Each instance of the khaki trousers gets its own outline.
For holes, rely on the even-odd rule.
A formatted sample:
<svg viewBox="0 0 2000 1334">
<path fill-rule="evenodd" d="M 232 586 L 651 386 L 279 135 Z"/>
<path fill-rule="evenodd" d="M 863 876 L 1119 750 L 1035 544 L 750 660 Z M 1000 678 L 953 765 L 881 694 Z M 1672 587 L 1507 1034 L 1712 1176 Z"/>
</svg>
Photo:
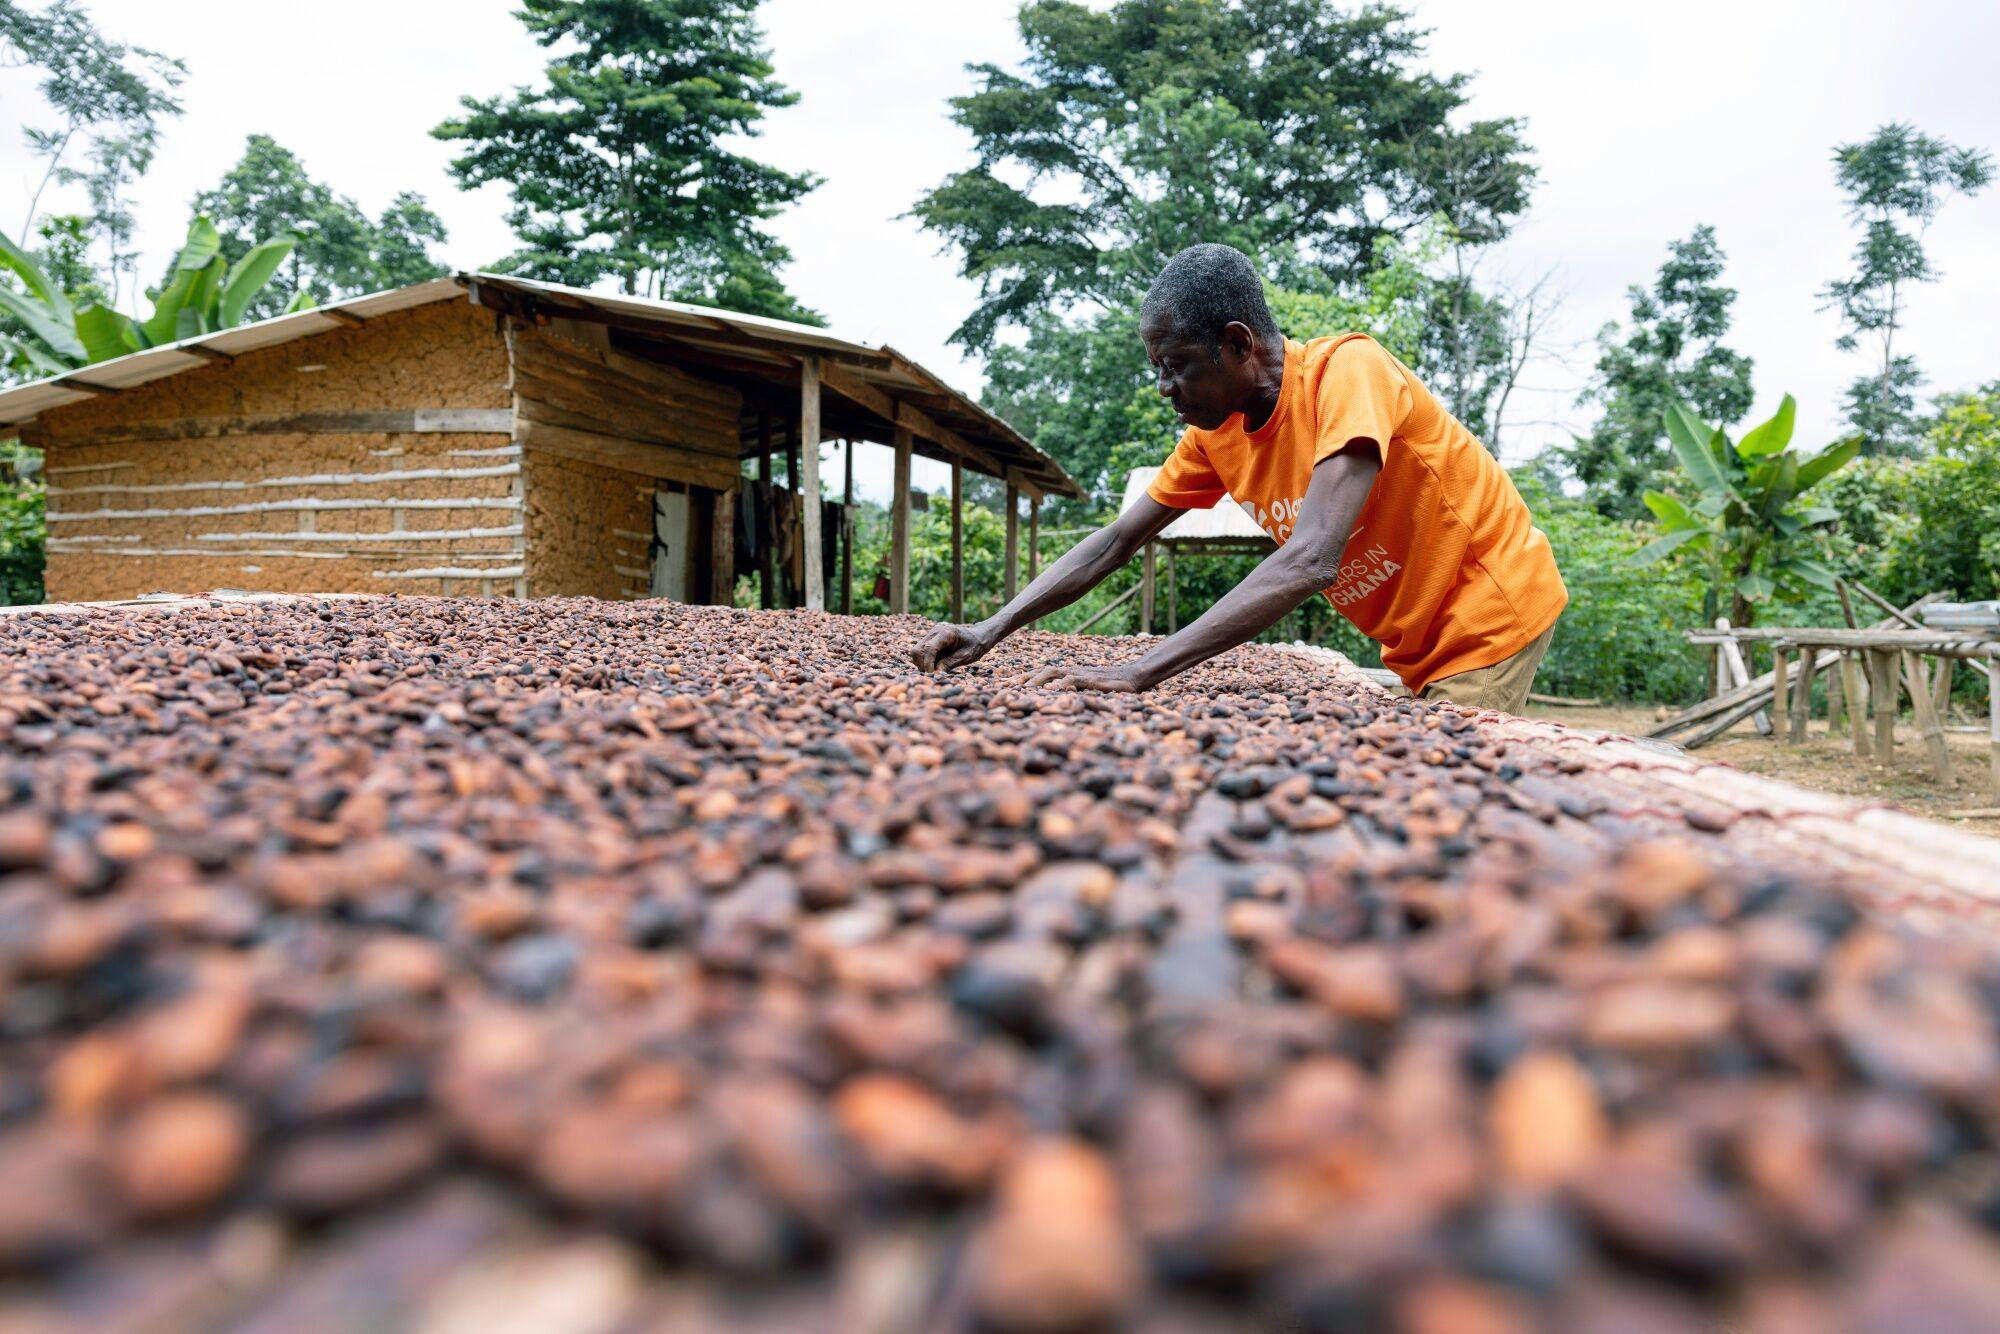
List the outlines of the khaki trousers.
<svg viewBox="0 0 2000 1334">
<path fill-rule="evenodd" d="M 1551 642 L 1555 626 L 1549 628 L 1517 653 L 1499 663 L 1431 681 L 1417 696 L 1421 698 L 1447 701 L 1473 708 L 1491 709 L 1519 715 L 1525 706 L 1537 670 Z M 1399 683 L 1391 692 L 1406 697 L 1411 693 Z"/>
</svg>

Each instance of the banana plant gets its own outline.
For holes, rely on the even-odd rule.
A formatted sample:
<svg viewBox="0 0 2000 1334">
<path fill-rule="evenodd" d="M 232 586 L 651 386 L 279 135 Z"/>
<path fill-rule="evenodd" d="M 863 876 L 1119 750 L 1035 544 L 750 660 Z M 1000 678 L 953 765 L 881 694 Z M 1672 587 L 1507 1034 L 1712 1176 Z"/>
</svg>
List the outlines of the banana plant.
<svg viewBox="0 0 2000 1334">
<path fill-rule="evenodd" d="M 1697 497 L 1691 502 L 1656 490 L 1644 493 L 1644 502 L 1660 522 L 1662 533 L 1633 556 L 1635 563 L 1650 563 L 1682 549 L 1706 557 L 1716 598 L 1730 597 L 1732 623 L 1751 625 L 1758 606 L 1776 596 L 1801 594 L 1809 587 L 1834 588 L 1836 574 L 1817 557 L 1816 534 L 1839 516 L 1831 507 L 1799 505 L 1800 496 L 1857 457 L 1861 441 L 1852 438 L 1805 457 L 1790 446 L 1796 415 L 1795 400 L 1787 393 L 1775 415 L 1732 442 L 1722 430 L 1703 421 L 1684 403 L 1674 403 L 1665 413 L 1665 427 L 1674 452 Z"/>
<path fill-rule="evenodd" d="M 258 292 L 269 282 L 293 247 L 293 238 L 282 236 L 258 243 L 232 265 L 222 259 L 220 235 L 207 217 L 196 216 L 164 287 L 147 291 L 154 308 L 149 316 L 139 320 L 95 301 L 78 311 L 31 256 L 0 234 L 0 263 L 21 279 L 25 292 L 0 285 L 0 308 L 14 316 L 29 336 L 6 339 L 7 351 L 34 371 L 49 375 L 238 325 Z M 309 308 L 312 300 L 303 293 L 288 306 L 288 312 Z"/>
</svg>

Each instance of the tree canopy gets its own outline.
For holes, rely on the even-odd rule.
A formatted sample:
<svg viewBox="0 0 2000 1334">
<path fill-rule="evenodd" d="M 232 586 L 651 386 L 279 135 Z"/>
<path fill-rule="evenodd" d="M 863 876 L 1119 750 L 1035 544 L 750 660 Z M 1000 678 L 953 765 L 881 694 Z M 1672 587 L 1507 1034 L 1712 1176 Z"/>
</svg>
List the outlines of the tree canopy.
<svg viewBox="0 0 2000 1334">
<path fill-rule="evenodd" d="M 1525 206 L 1534 174 L 1517 120 L 1483 120 L 1455 129 L 1450 118 L 1465 105 L 1465 76 L 1438 77 L 1417 68 L 1425 37 L 1399 9 L 1371 5 L 1349 12 L 1320 0 L 1119 0 L 1103 9 L 1072 0 L 1029 0 L 1018 19 L 1028 55 L 1020 72 L 977 63 L 977 91 L 952 100 L 953 118 L 975 138 L 976 162 L 921 197 L 914 214 L 960 254 L 962 274 L 979 282 L 982 300 L 954 335 L 966 347 L 988 348 L 1002 329 L 1090 302 L 1108 310 L 1133 303 L 1168 257 L 1195 240 L 1232 244 L 1267 263 L 1289 263 L 1333 280 L 1365 276 L 1380 245 L 1444 211 L 1467 236 L 1498 236 Z"/>
<path fill-rule="evenodd" d="M 776 274 L 790 253 L 760 225 L 818 185 L 811 173 L 788 173 L 731 148 L 731 142 L 753 135 L 767 110 L 794 105 L 797 96 L 776 79 L 755 15 L 758 0 L 525 0 L 516 14 L 539 44 L 562 49 L 546 66 L 546 84 L 491 98 L 464 97 L 462 114 L 434 128 L 434 136 L 463 146 L 451 169 L 462 187 L 502 182 L 513 192 L 509 220 L 522 244 L 499 268 L 581 287 L 614 278 L 624 292 L 710 301 L 748 312 L 819 322 L 786 293 Z"/>
<path fill-rule="evenodd" d="M 1602 411 L 1592 430 L 1565 451 L 1568 468 L 1584 484 L 1589 500 L 1606 516 L 1635 519 L 1644 515 L 1643 493 L 1658 486 L 1671 461 L 1666 446 L 1668 409 L 1685 402 L 1698 417 L 1728 425 L 1739 421 L 1752 405 L 1751 359 L 1721 343 L 1730 328 L 1736 291 L 1720 284 L 1725 258 L 1712 226 L 1701 225 L 1685 239 L 1674 242 L 1651 287 L 1629 287 L 1629 325 L 1607 324 L 1599 334 L 1595 377 L 1580 402 L 1601 404 Z"/>
<path fill-rule="evenodd" d="M 1853 273 L 1824 287 L 1825 304 L 1839 311 L 1845 328 L 1836 346 L 1850 352 L 1867 343 L 1877 366 L 1856 380 L 1846 394 L 1847 418 L 1869 453 L 1909 453 L 1919 446 L 1923 429 L 1913 391 L 1925 381 L 1912 356 L 1894 350 L 1910 286 L 1939 278 L 1923 248 L 1923 236 L 1949 193 L 1975 194 L 1993 180 L 1993 162 L 1988 152 L 1955 146 L 1903 124 L 1889 124 L 1865 141 L 1835 148 L 1836 180 L 1848 200 L 1850 217 L 1864 229 L 1855 250 Z"/>
<path fill-rule="evenodd" d="M 195 195 L 192 210 L 217 224 L 225 257 L 235 261 L 265 239 L 288 235 L 296 241 L 288 259 L 250 308 L 250 319 L 279 313 L 302 295 L 317 304 L 352 294 L 391 288 L 443 275 L 448 269 L 431 256 L 429 246 L 445 241 L 445 227 L 419 194 L 400 193 L 374 221 L 354 201 L 311 177 L 299 157 L 267 135 L 253 134 L 247 138 L 243 155 L 215 187 Z"/>
</svg>

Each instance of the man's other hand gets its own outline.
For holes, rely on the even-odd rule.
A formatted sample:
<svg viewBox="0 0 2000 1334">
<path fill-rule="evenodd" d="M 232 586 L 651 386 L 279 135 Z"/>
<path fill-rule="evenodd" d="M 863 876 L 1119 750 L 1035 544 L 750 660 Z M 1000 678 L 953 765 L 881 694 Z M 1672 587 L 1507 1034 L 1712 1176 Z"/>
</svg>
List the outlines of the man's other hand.
<svg viewBox="0 0 2000 1334">
<path fill-rule="evenodd" d="M 1150 685 L 1134 665 L 1112 667 L 1052 666 L 1033 674 L 1026 683 L 1029 688 L 1126 693 L 1144 692 Z"/>
<path fill-rule="evenodd" d="M 996 641 L 978 627 L 939 623 L 910 652 L 911 661 L 921 670 L 928 672 L 960 668 L 975 662 L 989 652 Z"/>
</svg>

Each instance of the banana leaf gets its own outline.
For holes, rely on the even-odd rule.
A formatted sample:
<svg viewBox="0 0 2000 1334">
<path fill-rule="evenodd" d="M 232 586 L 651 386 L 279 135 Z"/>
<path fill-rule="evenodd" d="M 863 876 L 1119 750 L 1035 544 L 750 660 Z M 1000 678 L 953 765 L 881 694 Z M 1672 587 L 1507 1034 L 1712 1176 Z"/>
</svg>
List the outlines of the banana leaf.
<svg viewBox="0 0 2000 1334">
<path fill-rule="evenodd" d="M 76 330 L 87 350 L 87 361 L 93 364 L 141 350 L 147 345 L 134 322 L 122 313 L 94 302 L 79 312 L 76 318 Z"/>
<path fill-rule="evenodd" d="M 1647 544 L 1629 558 L 1629 563 L 1636 565 L 1653 563 L 1692 541 L 1711 535 L 1708 529 L 1704 527 L 1674 531 L 1658 538 Z"/>
<path fill-rule="evenodd" d="M 1843 441 L 1806 460 L 1798 468 L 1797 491 L 1802 493 L 1852 461 L 1860 453 L 1861 441 L 1857 438 Z"/>
<path fill-rule="evenodd" d="M 1669 532 L 1705 526 L 1678 498 L 1656 491 L 1646 491 L 1642 497 L 1644 503 L 1666 527 Z"/>
<path fill-rule="evenodd" d="M 82 362 L 85 356 L 85 348 L 78 338 L 73 325 L 66 326 L 42 303 L 9 287 L 0 287 L 0 309 L 12 315 L 53 354 Z"/>
<path fill-rule="evenodd" d="M 1747 432 L 1735 447 L 1738 454 L 1746 459 L 1779 453 L 1787 447 L 1793 434 L 1797 406 L 1792 395 L 1786 393 L 1777 412 L 1773 417 Z"/>
<path fill-rule="evenodd" d="M 1711 450 L 1710 440 L 1714 432 L 1683 405 L 1676 403 L 1665 412 L 1665 424 L 1673 449 L 1692 480 L 1705 495 L 1734 495 L 1734 489 L 1726 472 Z"/>
<path fill-rule="evenodd" d="M 216 316 L 217 328 L 229 328 L 241 323 L 245 312 L 256 295 L 270 280 L 295 245 L 291 237 L 277 237 L 263 242 L 247 251 L 229 270 L 221 286 L 220 304 Z"/>
</svg>

